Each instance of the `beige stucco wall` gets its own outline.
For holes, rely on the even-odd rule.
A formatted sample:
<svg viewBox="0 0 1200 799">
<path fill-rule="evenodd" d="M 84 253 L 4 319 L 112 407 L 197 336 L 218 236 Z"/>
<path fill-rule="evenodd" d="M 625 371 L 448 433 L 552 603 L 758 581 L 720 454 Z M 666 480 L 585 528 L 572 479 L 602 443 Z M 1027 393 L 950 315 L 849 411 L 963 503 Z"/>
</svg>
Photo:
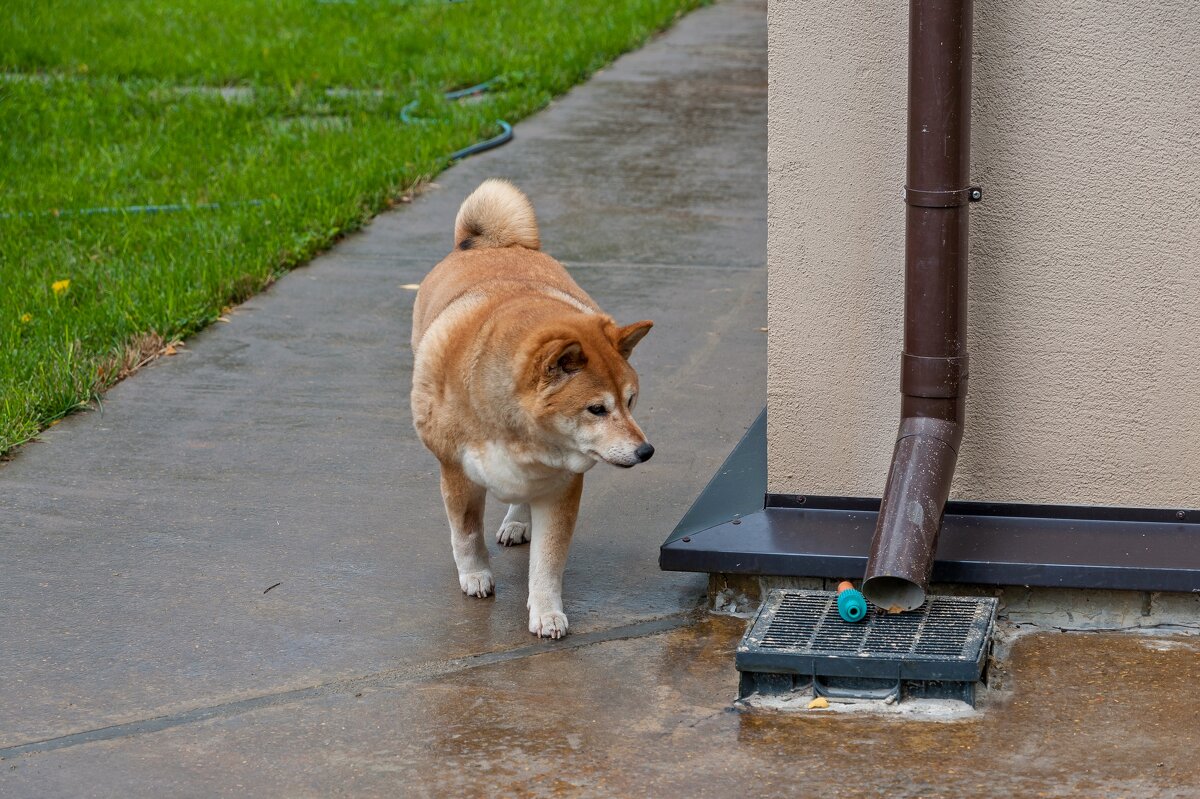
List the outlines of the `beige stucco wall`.
<svg viewBox="0 0 1200 799">
<path fill-rule="evenodd" d="M 975 3 L 973 178 L 985 188 L 984 202 L 971 208 L 970 376 L 967 429 L 952 494 L 955 498 L 1155 506 L 1200 506 L 1200 5 L 1193 0 L 1106 3 L 989 0 Z M 878 496 L 882 490 L 898 419 L 902 305 L 907 5 L 836 1 L 770 4 L 769 192 L 769 484 L 776 492 Z"/>
</svg>

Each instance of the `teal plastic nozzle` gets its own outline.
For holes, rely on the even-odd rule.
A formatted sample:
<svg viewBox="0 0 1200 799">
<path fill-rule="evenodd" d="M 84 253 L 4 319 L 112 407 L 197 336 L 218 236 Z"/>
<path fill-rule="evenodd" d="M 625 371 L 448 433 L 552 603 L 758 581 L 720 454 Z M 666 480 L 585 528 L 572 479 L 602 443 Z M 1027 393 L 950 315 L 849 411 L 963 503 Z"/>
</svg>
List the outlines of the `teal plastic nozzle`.
<svg viewBox="0 0 1200 799">
<path fill-rule="evenodd" d="M 852 623 L 860 622 L 867 616 L 867 603 L 863 594 L 857 590 L 847 581 L 840 584 L 838 588 L 837 603 L 838 613 L 844 621 Z"/>
</svg>

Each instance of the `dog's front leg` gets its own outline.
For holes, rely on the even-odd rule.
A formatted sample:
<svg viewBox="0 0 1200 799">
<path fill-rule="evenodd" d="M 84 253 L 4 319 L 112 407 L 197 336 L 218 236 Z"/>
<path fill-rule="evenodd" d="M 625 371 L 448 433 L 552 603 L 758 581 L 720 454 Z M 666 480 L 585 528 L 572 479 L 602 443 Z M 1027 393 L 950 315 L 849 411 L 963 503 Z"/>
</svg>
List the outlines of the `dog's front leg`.
<svg viewBox="0 0 1200 799">
<path fill-rule="evenodd" d="M 457 464 L 443 462 L 441 473 L 441 488 L 451 531 L 452 549 L 459 576 L 460 586 L 464 593 L 479 597 L 487 597 L 494 590 L 494 580 L 490 567 L 489 555 L 483 533 L 483 520 L 486 496 L 485 489 L 471 481 Z"/>
<path fill-rule="evenodd" d="M 576 520 L 582 489 L 583 475 L 573 475 L 571 480 L 560 494 L 544 498 L 531 502 L 532 532 L 529 572 L 529 592 L 527 604 L 529 611 L 529 630 L 540 637 L 560 638 L 566 634 L 568 626 L 562 603 L 562 585 L 566 559 Z"/>
</svg>

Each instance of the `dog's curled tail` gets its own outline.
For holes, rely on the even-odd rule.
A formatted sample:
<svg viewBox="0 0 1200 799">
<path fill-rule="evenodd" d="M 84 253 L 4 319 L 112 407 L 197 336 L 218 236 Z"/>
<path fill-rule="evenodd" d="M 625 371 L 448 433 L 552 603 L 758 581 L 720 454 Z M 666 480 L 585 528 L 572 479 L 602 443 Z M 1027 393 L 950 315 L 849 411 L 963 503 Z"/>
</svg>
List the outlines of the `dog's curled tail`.
<svg viewBox="0 0 1200 799">
<path fill-rule="evenodd" d="M 485 181 L 464 201 L 456 217 L 454 237 L 455 245 L 458 249 L 496 248 L 517 245 L 536 250 L 540 248 L 539 234 L 534 210 L 528 198 L 509 181 L 493 178 Z"/>
</svg>

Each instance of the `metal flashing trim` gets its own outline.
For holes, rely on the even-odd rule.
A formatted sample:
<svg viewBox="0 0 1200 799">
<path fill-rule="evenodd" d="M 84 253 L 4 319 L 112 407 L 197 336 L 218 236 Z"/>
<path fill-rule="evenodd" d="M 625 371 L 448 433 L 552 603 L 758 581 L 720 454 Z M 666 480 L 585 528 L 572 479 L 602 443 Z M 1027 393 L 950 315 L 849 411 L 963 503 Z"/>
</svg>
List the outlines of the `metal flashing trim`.
<svg viewBox="0 0 1200 799">
<path fill-rule="evenodd" d="M 932 577 L 937 582 L 1181 592 L 1200 592 L 1200 510 L 1185 508 L 1149 508 L 951 501 L 946 506 L 943 527 Z M 766 493 L 766 419 L 761 414 L 659 552 L 663 570 L 843 578 L 863 574 L 880 503 L 878 498 Z"/>
<path fill-rule="evenodd" d="M 1200 527 L 1194 522 L 1137 521 L 1127 518 L 1079 518 L 1068 515 L 1069 507 L 1049 507 L 1050 515 L 1016 515 L 1018 506 L 1007 506 L 999 514 L 969 514 L 953 506 L 947 508 L 931 579 L 936 582 L 1181 592 L 1200 592 Z M 860 508 L 864 503 L 878 507 L 878 499 L 848 498 L 844 508 L 807 507 L 770 507 L 740 518 L 737 524 L 725 523 L 664 544 L 660 551 L 660 566 L 663 570 L 843 578 L 863 574 L 878 512 Z M 1137 509 L 1108 508 L 1112 512 Z M 1038 506 L 1025 506 L 1032 514 Z"/>
<path fill-rule="evenodd" d="M 759 511 L 763 508 L 767 482 L 766 445 L 766 410 L 764 407 L 722 465 L 667 539 L 668 543 L 741 516 Z"/>
<path fill-rule="evenodd" d="M 1195 535 L 1200 536 L 1200 509 L 1083 505 L 1036 504 L 950 500 L 946 506 L 946 514 L 981 516 L 1012 517 L 1034 517 L 1050 519 L 1171 524 L 1177 523 L 1197 525 Z M 872 497 L 811 495 L 768 493 L 765 498 L 764 508 L 806 508 L 813 509 L 878 511 L 881 499 Z"/>
</svg>

